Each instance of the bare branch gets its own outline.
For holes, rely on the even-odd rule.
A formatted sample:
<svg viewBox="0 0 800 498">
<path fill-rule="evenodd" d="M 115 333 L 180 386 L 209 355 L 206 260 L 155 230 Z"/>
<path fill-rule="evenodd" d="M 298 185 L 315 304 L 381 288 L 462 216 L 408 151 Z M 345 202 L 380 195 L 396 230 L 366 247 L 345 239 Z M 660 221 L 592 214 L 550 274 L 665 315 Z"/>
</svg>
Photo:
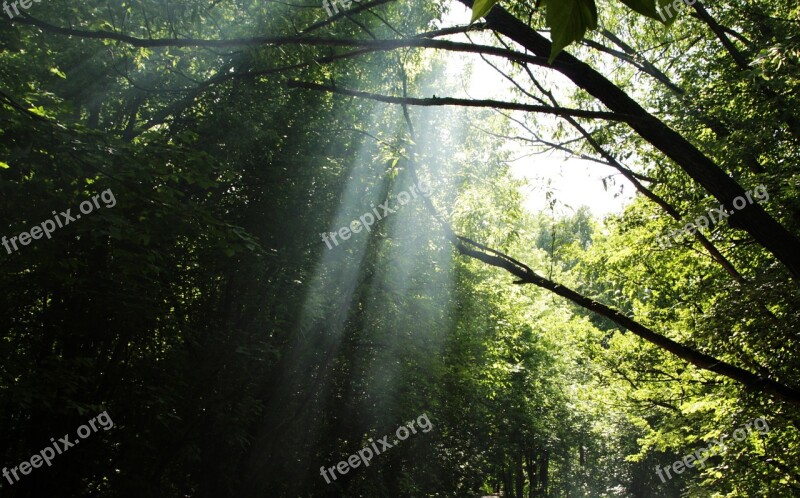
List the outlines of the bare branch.
<svg viewBox="0 0 800 498">
<path fill-rule="evenodd" d="M 388 96 L 308 82 L 296 81 L 288 81 L 288 87 L 316 90 L 369 99 L 387 103 L 420 106 L 452 106 L 490 108 L 535 112 L 554 115 L 627 122 L 631 117 L 608 112 L 563 108 L 540 105 L 532 105 L 492 100 L 476 100 L 452 98 L 417 98 Z"/>
<path fill-rule="evenodd" d="M 357 14 L 362 11 L 367 10 L 373 7 L 387 3 L 393 0 L 373 0 L 373 1 L 362 4 L 355 2 L 357 6 L 349 10 L 338 13 L 322 21 L 315 23 L 303 30 L 301 34 L 307 34 L 330 24 L 347 15 Z"/>
</svg>

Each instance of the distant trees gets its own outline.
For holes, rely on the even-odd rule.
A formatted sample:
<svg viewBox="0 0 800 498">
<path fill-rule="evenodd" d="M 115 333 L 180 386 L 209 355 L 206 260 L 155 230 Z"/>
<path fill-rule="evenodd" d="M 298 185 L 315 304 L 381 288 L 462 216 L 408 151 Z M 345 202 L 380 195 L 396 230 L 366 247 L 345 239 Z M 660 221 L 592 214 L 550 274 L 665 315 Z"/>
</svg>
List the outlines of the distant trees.
<svg viewBox="0 0 800 498">
<path fill-rule="evenodd" d="M 561 34 L 554 14 L 523 3 L 496 5 L 474 26 L 434 27 L 443 6 L 373 0 L 319 21 L 322 5 L 212 3 L 192 0 L 178 4 L 40 5 L 0 32 L 0 134 L 0 210 L 9 236 L 109 188 L 118 202 L 14 254 L 1 254 L 0 343 L 0 448 L 5 462 L 19 462 L 51 437 L 71 431 L 90 413 L 112 412 L 116 429 L 85 442 L 72 458 L 2 491 L 10 496 L 362 496 L 466 496 L 500 487 L 507 496 L 676 496 L 688 492 L 749 496 L 794 492 L 798 484 L 797 390 L 800 253 L 798 188 L 798 7 L 789 2 L 721 3 L 708 10 L 698 1 L 667 30 L 630 13 L 629 7 L 652 18 L 660 11 L 647 2 L 613 2 L 601 13 L 584 0 L 570 1 L 590 14 Z M 611 168 L 641 193 L 623 214 L 595 221 L 584 208 L 565 218 L 523 213 L 517 183 L 510 180 L 498 140 L 519 135 L 537 151 L 555 149 Z M 503 102 L 454 98 L 458 84 L 432 76 L 450 51 L 484 57 L 518 89 Z M 773 429 L 707 461 L 705 468 L 663 484 L 653 470 L 740 422 L 761 415 Z M 329 250 L 318 236 L 414 182 L 417 174 L 432 183 L 431 203 L 411 203 L 361 236 Z M 319 475 L 319 466 L 347 455 L 423 412 L 436 428 L 328 485 Z M 671 248 L 658 247 L 657 236 L 763 183 L 771 196 Z M 571 90 L 555 88 L 555 72 L 575 84 Z M 538 29 L 555 28 L 556 48 Z"/>
</svg>

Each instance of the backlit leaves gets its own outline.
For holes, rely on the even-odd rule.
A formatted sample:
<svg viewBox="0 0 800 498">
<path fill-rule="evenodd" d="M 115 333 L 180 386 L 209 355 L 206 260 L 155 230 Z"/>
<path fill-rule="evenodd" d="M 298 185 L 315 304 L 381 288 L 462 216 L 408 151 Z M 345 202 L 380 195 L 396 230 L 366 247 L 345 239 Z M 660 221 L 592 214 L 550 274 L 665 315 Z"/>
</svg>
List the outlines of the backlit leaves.
<svg viewBox="0 0 800 498">
<path fill-rule="evenodd" d="M 551 63 L 561 51 L 572 43 L 581 40 L 588 30 L 597 29 L 598 13 L 595 0 L 542 0 L 538 5 L 546 9 L 545 16 L 546 23 L 551 31 L 552 48 L 549 59 Z M 672 24 L 676 18 L 678 13 L 673 0 L 619 0 L 625 5 L 632 10 L 640 14 L 663 23 L 668 26 Z M 497 0 L 476 0 L 473 5 L 471 23 L 486 15 L 497 2 Z"/>
<path fill-rule="evenodd" d="M 473 5 L 472 13 L 472 17 L 470 23 L 474 22 L 478 19 L 486 15 L 497 2 L 497 0 L 476 0 Z"/>
<path fill-rule="evenodd" d="M 558 54 L 568 45 L 583 38 L 588 29 L 597 29 L 597 10 L 594 0 L 548 0 L 546 4 L 546 21 L 551 30 L 552 47 L 549 62 L 553 61 Z"/>
</svg>

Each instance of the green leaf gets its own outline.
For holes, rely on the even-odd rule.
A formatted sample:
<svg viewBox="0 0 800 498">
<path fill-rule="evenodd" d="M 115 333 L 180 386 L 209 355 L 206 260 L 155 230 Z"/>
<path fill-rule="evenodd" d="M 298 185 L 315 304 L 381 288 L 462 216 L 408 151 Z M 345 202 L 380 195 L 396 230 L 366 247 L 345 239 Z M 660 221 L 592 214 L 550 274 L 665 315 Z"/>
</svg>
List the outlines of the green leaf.
<svg viewBox="0 0 800 498">
<path fill-rule="evenodd" d="M 661 19 L 656 8 L 656 0 L 619 0 L 631 9 L 638 13 L 653 19 L 660 20 Z"/>
<path fill-rule="evenodd" d="M 11 167 L 6 162 L 0 161 L 0 169 L 8 169 Z"/>
<path fill-rule="evenodd" d="M 52 73 L 58 76 L 63 79 L 67 78 L 66 74 L 60 70 L 56 67 L 52 67 L 48 70 Z"/>
<path fill-rule="evenodd" d="M 674 0 L 657 0 L 659 8 L 658 16 L 658 20 L 668 26 L 672 25 L 676 19 L 678 14 L 678 10 L 674 6 Z"/>
<path fill-rule="evenodd" d="M 485 16 L 497 2 L 497 0 L 475 0 L 472 11 L 472 17 L 470 23 L 474 22 L 478 19 Z"/>
<path fill-rule="evenodd" d="M 588 29 L 597 29 L 597 9 L 594 0 L 555 0 L 547 2 L 546 21 L 551 30 L 552 47 L 549 62 L 551 63 L 564 48 L 575 41 L 581 40 Z"/>
<path fill-rule="evenodd" d="M 43 117 L 47 117 L 46 111 L 45 110 L 43 106 L 38 106 L 36 107 L 32 107 L 28 109 L 28 111 L 39 116 Z"/>
</svg>

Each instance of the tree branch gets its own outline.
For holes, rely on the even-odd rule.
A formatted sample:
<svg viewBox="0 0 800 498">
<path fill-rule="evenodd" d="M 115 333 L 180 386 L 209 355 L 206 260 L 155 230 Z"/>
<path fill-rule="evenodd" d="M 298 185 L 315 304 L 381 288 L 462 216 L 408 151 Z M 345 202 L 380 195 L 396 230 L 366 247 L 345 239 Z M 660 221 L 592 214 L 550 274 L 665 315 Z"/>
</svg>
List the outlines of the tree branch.
<svg viewBox="0 0 800 498">
<path fill-rule="evenodd" d="M 460 253 L 496 267 L 504 269 L 519 279 L 515 284 L 532 284 L 564 297 L 583 308 L 605 317 L 639 337 L 657 346 L 702 369 L 711 371 L 741 383 L 749 390 L 768 393 L 779 399 L 794 404 L 800 404 L 800 391 L 765 377 L 760 377 L 748 371 L 712 357 L 661 335 L 610 307 L 582 295 L 577 292 L 538 275 L 530 267 L 508 255 L 455 233 L 449 223 L 438 211 L 430 198 L 425 198 L 427 207 L 442 226 L 446 236 Z M 401 101 L 404 116 L 412 138 L 416 144 L 415 134 L 406 103 Z M 419 182 L 414 161 L 410 159 L 410 171 L 415 181 Z M 406 84 L 404 76 L 402 93 L 406 96 Z"/>
<path fill-rule="evenodd" d="M 329 18 L 311 25 L 302 31 L 301 34 L 306 34 L 321 28 L 330 24 L 341 18 L 349 15 L 356 14 L 362 11 L 367 10 L 373 7 L 387 3 L 394 0 L 375 0 L 362 4 L 358 4 L 357 1 L 352 2 L 357 4 L 357 6 L 349 10 L 337 13 Z"/>
<path fill-rule="evenodd" d="M 638 118 L 627 122 L 641 137 L 672 160 L 695 181 L 709 192 L 729 210 L 736 212 L 728 221 L 729 226 L 747 231 L 758 243 L 783 263 L 794 279 L 800 280 L 800 239 L 782 225 L 759 204 L 752 204 L 739 211 L 732 210 L 735 198 L 745 196 L 745 189 L 717 164 L 683 136 L 646 110 L 628 94 L 592 67 L 562 50 L 551 66 L 613 111 Z M 541 34 L 522 22 L 497 4 L 485 17 L 488 26 L 540 57 L 548 56 L 553 44 Z M 474 0 L 458 0 L 463 4 L 471 8 Z"/>
<path fill-rule="evenodd" d="M 745 57 L 731 41 L 728 37 L 724 30 L 708 12 L 700 1 L 696 1 L 692 6 L 697 14 L 698 18 L 706 24 L 716 36 L 726 50 L 739 68 L 743 70 L 748 69 L 749 63 Z"/>
<path fill-rule="evenodd" d="M 564 297 L 579 306 L 609 319 L 621 327 L 641 338 L 657 346 L 702 369 L 711 371 L 741 383 L 750 390 L 757 392 L 764 392 L 784 401 L 794 404 L 800 404 L 800 391 L 768 378 L 762 377 L 686 346 L 661 335 L 612 308 L 582 295 L 571 289 L 538 275 L 528 267 L 501 253 L 463 237 L 457 236 L 453 242 L 460 253 L 507 271 L 518 278 L 515 284 L 532 284 Z"/>
<path fill-rule="evenodd" d="M 388 96 L 308 82 L 296 81 L 288 81 L 288 87 L 325 91 L 338 94 L 369 99 L 387 103 L 420 106 L 444 106 L 448 105 L 466 107 L 480 107 L 535 112 L 554 115 L 627 122 L 631 117 L 609 112 L 581 110 L 540 105 L 532 105 L 492 100 L 478 100 L 451 98 L 446 97 L 420 98 Z"/>
</svg>

